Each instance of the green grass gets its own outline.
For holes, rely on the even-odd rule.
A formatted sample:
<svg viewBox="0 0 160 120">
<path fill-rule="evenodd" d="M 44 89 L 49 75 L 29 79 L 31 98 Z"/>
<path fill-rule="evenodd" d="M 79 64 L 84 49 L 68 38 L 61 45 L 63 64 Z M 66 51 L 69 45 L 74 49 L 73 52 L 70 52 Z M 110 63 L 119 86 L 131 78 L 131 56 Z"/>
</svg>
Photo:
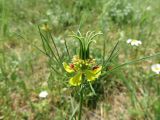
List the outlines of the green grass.
<svg viewBox="0 0 160 120">
<path fill-rule="evenodd" d="M 146 56 L 150 56 L 154 55 L 160 51 L 160 14 L 160 1 L 158 0 L 151 1 L 147 0 L 134 0 L 130 1 L 126 0 L 99 0 L 101 1 L 93 0 L 0 0 L 0 119 L 9 120 L 69 120 L 73 114 L 79 115 L 75 110 L 78 104 L 78 96 L 72 94 L 76 92 L 76 88 L 71 88 L 68 83 L 68 76 L 64 74 L 65 72 L 57 62 L 51 59 L 50 59 L 39 50 L 44 50 L 40 35 L 38 30 L 38 26 L 42 26 L 42 24 L 47 22 L 51 29 L 51 33 L 54 39 L 62 61 L 69 62 L 73 55 L 77 54 L 78 43 L 69 35 L 72 35 L 72 31 L 77 32 L 78 28 L 84 34 L 88 31 L 100 31 L 104 34 L 96 39 L 96 44 L 92 44 L 90 51 L 92 55 L 96 59 L 98 63 L 104 62 L 105 66 L 108 69 L 115 68 L 133 60 L 137 60 Z M 160 63 L 160 56 L 158 56 L 143 60 L 130 65 L 127 65 L 120 69 L 116 69 L 109 74 L 107 74 L 93 84 L 96 93 L 96 97 L 88 92 L 84 100 L 83 115 L 83 120 L 145 120 L 160 120 L 160 76 L 151 71 L 151 64 Z M 125 41 L 130 38 L 142 40 L 142 45 L 136 48 L 129 45 Z M 42 90 L 47 90 L 49 94 L 46 99 L 39 99 L 38 95 Z M 119 44 L 113 55 L 111 55 L 113 49 L 117 42 L 118 40 Z M 52 50 L 57 55 L 56 49 L 52 43 Z M 108 64 L 103 61 L 109 59 Z M 55 72 L 54 67 L 60 74 Z M 113 58 L 110 62 L 109 56 Z"/>
</svg>

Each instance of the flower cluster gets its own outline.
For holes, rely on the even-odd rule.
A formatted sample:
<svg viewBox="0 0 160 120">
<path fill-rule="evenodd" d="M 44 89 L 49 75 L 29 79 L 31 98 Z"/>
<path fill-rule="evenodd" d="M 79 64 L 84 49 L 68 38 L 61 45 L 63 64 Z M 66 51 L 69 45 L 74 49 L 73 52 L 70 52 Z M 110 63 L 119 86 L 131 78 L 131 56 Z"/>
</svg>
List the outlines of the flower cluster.
<svg viewBox="0 0 160 120">
<path fill-rule="evenodd" d="M 46 91 L 42 91 L 41 93 L 40 91 L 39 98 L 46 98 L 48 96 L 48 92 Z"/>
<path fill-rule="evenodd" d="M 151 70 L 157 74 L 160 74 L 160 64 L 155 64 L 151 66 Z"/>
<path fill-rule="evenodd" d="M 133 46 L 138 46 L 142 44 L 143 43 L 139 40 L 132 39 L 128 39 L 127 42 L 127 43 L 132 45 Z"/>
<path fill-rule="evenodd" d="M 102 66 L 97 65 L 95 59 L 89 59 L 83 60 L 78 57 L 79 56 L 74 56 L 71 63 L 69 64 L 68 64 L 64 62 L 63 63 L 64 69 L 69 73 L 74 73 L 74 76 L 70 78 L 69 83 L 72 86 L 78 86 L 83 83 L 87 82 L 91 82 L 95 80 L 100 76 L 101 72 Z M 87 81 L 83 81 L 82 77 L 85 76 L 86 80 Z"/>
</svg>

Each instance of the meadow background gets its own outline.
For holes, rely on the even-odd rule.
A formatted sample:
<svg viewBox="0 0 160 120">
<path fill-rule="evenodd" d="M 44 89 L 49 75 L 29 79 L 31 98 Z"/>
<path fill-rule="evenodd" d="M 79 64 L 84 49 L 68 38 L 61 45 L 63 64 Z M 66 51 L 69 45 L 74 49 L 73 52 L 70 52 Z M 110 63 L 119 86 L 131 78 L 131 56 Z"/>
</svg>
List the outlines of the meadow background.
<svg viewBox="0 0 160 120">
<path fill-rule="evenodd" d="M 76 54 L 77 43 L 69 36 L 79 28 L 82 33 L 86 33 L 88 31 L 100 31 L 104 34 L 96 39 L 97 43 L 92 45 L 92 54 L 97 60 L 101 59 L 103 49 L 105 52 L 105 57 L 108 57 L 112 49 L 118 40 L 120 41 L 118 54 L 115 59 L 113 66 L 146 56 L 153 55 L 156 53 L 160 52 L 160 0 L 0 0 L 0 120 L 69 120 L 69 119 L 76 107 L 77 103 L 74 99 L 77 99 L 71 95 L 72 91 L 68 84 L 68 79 L 62 78 L 51 69 L 51 64 L 54 65 L 54 62 L 49 60 L 44 54 L 39 51 L 36 47 L 42 49 L 42 42 L 38 30 L 38 25 L 41 26 L 45 23 L 47 23 L 51 29 L 52 34 L 58 47 L 61 52 L 61 57 L 66 52 L 65 43 L 67 43 L 69 51 L 72 51 L 72 55 Z M 97 83 L 97 86 L 94 86 L 97 96 L 90 96 L 86 99 L 83 111 L 84 120 L 160 120 L 160 76 L 151 71 L 151 65 L 153 64 L 160 63 L 160 57 L 158 56 L 151 59 L 139 62 L 135 64 L 126 66 L 121 69 L 115 71 L 111 74 L 107 76 L 104 80 Z M 134 47 L 126 43 L 129 38 L 137 39 L 142 41 L 142 46 Z M 43 90 L 48 91 L 49 95 L 44 99 L 40 99 L 38 95 Z M 105 49 L 101 48 L 105 45 Z M 54 66 L 58 69 L 58 65 Z"/>
</svg>

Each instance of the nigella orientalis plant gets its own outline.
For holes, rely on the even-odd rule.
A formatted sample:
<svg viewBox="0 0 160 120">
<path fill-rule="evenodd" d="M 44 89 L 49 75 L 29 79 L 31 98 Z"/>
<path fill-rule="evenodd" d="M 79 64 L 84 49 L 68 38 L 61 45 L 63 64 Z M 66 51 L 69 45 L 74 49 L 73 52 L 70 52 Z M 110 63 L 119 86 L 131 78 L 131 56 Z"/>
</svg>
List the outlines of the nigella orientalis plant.
<svg viewBox="0 0 160 120">
<path fill-rule="evenodd" d="M 94 39 L 95 36 L 102 34 L 102 33 L 98 32 L 100 33 L 93 34 L 92 32 L 88 32 L 85 37 L 81 35 L 81 34 L 79 31 L 77 35 L 74 33 L 73 37 L 77 39 L 79 42 L 79 54 L 74 56 L 73 55 L 72 61 L 68 64 L 65 62 L 63 62 L 64 69 L 69 73 L 73 73 L 75 74 L 74 76 L 70 78 L 69 83 L 72 86 L 79 86 L 79 85 L 83 86 L 83 84 L 86 84 L 92 82 L 97 79 L 100 75 L 101 74 L 102 66 L 97 64 L 95 59 L 90 56 L 90 46 L 92 42 L 95 42 Z"/>
<path fill-rule="evenodd" d="M 97 62 L 95 58 L 97 58 L 97 56 L 92 56 L 91 53 L 91 44 L 96 42 L 95 37 L 102 34 L 101 32 L 95 33 L 97 32 L 88 32 L 84 35 L 83 36 L 79 30 L 75 34 L 73 31 L 73 35 L 69 35 L 79 42 L 80 43 L 76 46 L 79 52 L 73 55 L 68 51 L 74 50 L 71 48 L 70 50 L 65 39 L 64 44 L 63 50 L 65 48 L 65 52 L 61 52 L 61 46 L 57 44 L 58 39 L 51 34 L 51 30 L 48 25 L 45 25 L 41 28 L 39 28 L 39 32 L 42 40 L 43 51 L 35 46 L 38 49 L 47 56 L 49 57 L 49 61 L 51 68 L 54 72 L 54 76 L 58 76 L 58 75 L 62 77 L 62 84 L 66 83 L 72 88 L 76 88 L 78 95 L 79 106 L 78 107 L 73 113 L 70 118 L 70 120 L 77 117 L 76 116 L 76 112 L 79 107 L 78 118 L 78 120 L 82 120 L 82 107 L 86 91 L 89 89 L 96 97 L 96 93 L 94 89 L 93 84 L 96 83 L 95 81 L 105 80 L 108 75 L 109 74 L 118 69 L 124 66 L 132 64 L 160 55 L 160 53 L 155 54 L 150 56 L 143 57 L 139 59 L 137 59 L 121 64 L 115 63 L 114 66 L 109 69 L 108 68 L 111 64 L 115 62 L 114 59 L 118 56 L 119 52 L 118 48 L 119 42 L 120 41 L 117 42 L 111 51 L 109 55 L 109 56 L 106 57 L 105 52 L 106 51 L 105 46 L 106 48 L 105 41 L 102 50 L 103 53 L 101 62 Z M 50 82 L 49 83 L 49 88 L 52 89 L 54 85 Z"/>
<path fill-rule="evenodd" d="M 95 59 L 90 57 L 90 46 L 93 41 L 94 43 L 94 37 L 96 37 L 98 35 L 103 34 L 99 32 L 100 33 L 88 32 L 87 31 L 86 36 L 82 36 L 82 35 L 78 30 L 78 34 L 76 34 L 74 33 L 73 37 L 77 39 L 79 42 L 79 55 L 77 55 L 73 56 L 72 62 L 68 64 L 64 62 L 63 63 L 64 69 L 69 73 L 74 73 L 74 76 L 69 79 L 69 84 L 72 86 L 80 86 L 79 95 L 80 102 L 79 111 L 78 120 L 81 120 L 82 106 L 83 102 L 83 98 L 84 92 L 83 92 L 86 86 L 86 84 L 90 84 L 92 90 L 94 91 L 92 87 L 91 82 L 93 82 L 100 76 L 102 68 L 102 66 L 97 64 Z"/>
</svg>

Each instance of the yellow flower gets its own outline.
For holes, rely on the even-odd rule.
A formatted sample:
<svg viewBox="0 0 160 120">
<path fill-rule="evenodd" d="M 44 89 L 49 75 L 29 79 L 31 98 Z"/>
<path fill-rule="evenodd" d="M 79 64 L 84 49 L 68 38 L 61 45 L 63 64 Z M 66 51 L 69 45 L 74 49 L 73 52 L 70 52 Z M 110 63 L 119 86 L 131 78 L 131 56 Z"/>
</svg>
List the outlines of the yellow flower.
<svg viewBox="0 0 160 120">
<path fill-rule="evenodd" d="M 78 73 L 73 77 L 70 78 L 69 83 L 70 85 L 75 86 L 79 86 L 81 84 L 82 74 L 80 71 L 79 73 Z"/>
<path fill-rule="evenodd" d="M 97 66 L 93 67 L 93 70 L 86 70 L 85 73 L 87 80 L 88 81 L 90 82 L 93 81 L 100 76 L 101 72 L 102 66 Z"/>
<path fill-rule="evenodd" d="M 65 70 L 69 73 L 75 73 L 73 72 L 77 73 L 72 77 L 70 78 L 69 83 L 71 86 L 79 86 L 82 82 L 82 76 L 83 74 L 86 78 L 88 82 L 91 82 L 95 80 L 100 76 L 101 72 L 102 66 L 94 66 L 92 69 L 88 68 L 87 68 L 83 70 L 82 69 L 77 67 L 77 66 L 73 64 L 67 65 L 64 61 L 63 65 Z"/>
<path fill-rule="evenodd" d="M 70 66 L 66 64 L 68 63 L 63 62 L 63 66 L 65 70 L 69 73 L 75 72 L 74 71 L 74 65 L 70 65 Z"/>
<path fill-rule="evenodd" d="M 49 24 L 42 24 L 44 25 L 40 28 L 44 31 L 50 31 L 51 30 L 49 26 L 47 25 Z"/>
</svg>

